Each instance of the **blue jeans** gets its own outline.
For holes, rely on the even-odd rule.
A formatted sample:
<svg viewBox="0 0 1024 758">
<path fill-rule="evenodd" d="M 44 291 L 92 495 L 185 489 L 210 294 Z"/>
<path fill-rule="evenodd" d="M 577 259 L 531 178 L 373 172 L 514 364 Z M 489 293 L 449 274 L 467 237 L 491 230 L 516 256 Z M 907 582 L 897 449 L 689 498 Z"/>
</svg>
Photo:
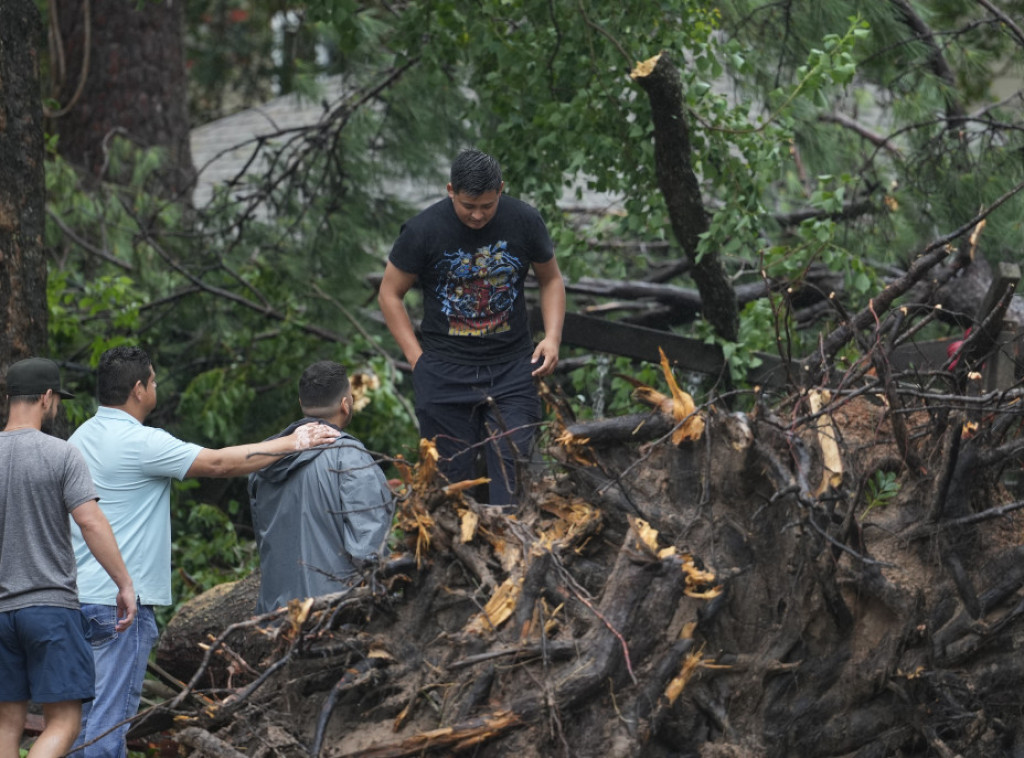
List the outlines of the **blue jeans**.
<svg viewBox="0 0 1024 758">
<path fill-rule="evenodd" d="M 153 607 L 139 605 L 135 621 L 124 633 L 115 632 L 116 606 L 83 604 L 81 610 L 91 628 L 91 642 L 96 674 L 96 699 L 83 704 L 81 730 L 73 749 L 93 740 L 122 722 L 136 715 L 140 703 L 142 687 L 150 652 L 159 637 Z M 71 758 L 126 758 L 126 735 L 130 725 L 125 723 L 95 743 L 74 754 Z"/>
</svg>

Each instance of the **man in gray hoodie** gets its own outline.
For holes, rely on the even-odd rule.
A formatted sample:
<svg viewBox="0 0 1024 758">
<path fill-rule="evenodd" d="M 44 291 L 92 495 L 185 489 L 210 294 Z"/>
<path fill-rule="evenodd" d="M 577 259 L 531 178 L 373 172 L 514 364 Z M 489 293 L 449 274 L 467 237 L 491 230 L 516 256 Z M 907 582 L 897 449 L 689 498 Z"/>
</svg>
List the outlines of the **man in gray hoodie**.
<svg viewBox="0 0 1024 758">
<path fill-rule="evenodd" d="M 261 584 L 256 613 L 268 613 L 292 600 L 340 592 L 360 580 L 359 567 L 384 555 L 394 512 L 394 499 L 381 468 L 359 440 L 343 431 L 353 416 L 353 396 L 345 367 L 332 361 L 318 361 L 306 368 L 299 381 L 299 403 L 305 418 L 295 422 L 276 436 L 285 436 L 297 427 L 316 419 L 331 425 L 343 433 L 332 444 L 293 453 L 250 475 L 249 488 L 253 524 L 260 557 Z"/>
</svg>

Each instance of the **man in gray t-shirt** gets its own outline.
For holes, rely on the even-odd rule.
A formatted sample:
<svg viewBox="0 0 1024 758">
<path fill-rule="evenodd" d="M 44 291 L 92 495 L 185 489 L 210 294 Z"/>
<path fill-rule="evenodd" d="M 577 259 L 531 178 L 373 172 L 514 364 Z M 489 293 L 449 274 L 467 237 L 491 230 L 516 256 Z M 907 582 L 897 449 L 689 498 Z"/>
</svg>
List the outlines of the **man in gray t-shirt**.
<svg viewBox="0 0 1024 758">
<path fill-rule="evenodd" d="M 92 656 L 77 598 L 76 565 L 70 539 L 69 513 L 86 537 L 87 544 L 118 586 L 119 626 L 129 628 L 136 613 L 134 587 L 105 516 L 99 508 L 89 471 L 80 452 L 68 443 L 43 433 L 52 425 L 62 398 L 74 397 L 62 388 L 57 364 L 43 358 L 30 358 L 11 365 L 7 375 L 9 418 L 0 436 L 0 755 L 17 755 L 29 699 L 42 705 L 46 725 L 32 749 L 33 756 L 61 756 L 69 750 L 79 729 L 82 702 L 94 696 L 94 674 Z"/>
</svg>

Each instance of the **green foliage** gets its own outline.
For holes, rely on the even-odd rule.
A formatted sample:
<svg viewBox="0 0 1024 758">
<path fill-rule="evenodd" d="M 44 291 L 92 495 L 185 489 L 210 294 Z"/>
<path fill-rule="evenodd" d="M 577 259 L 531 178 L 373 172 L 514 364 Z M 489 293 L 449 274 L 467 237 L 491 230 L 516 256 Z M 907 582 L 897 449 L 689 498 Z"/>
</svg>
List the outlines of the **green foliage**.
<svg viewBox="0 0 1024 758">
<path fill-rule="evenodd" d="M 878 470 L 874 473 L 867 483 L 865 494 L 867 505 L 861 516 L 862 520 L 874 507 L 882 507 L 890 503 L 898 494 L 900 490 L 900 484 L 895 472 Z"/>
<path fill-rule="evenodd" d="M 259 565 L 254 542 L 240 540 L 228 513 L 237 514 L 239 507 L 237 502 L 230 502 L 226 514 L 223 508 L 193 500 L 188 493 L 195 491 L 198 483 L 191 481 L 174 485 L 177 495 L 172 512 L 172 529 L 175 536 L 172 552 L 172 565 L 176 568 L 172 578 L 172 590 L 175 601 L 175 607 L 160 609 L 160 621 L 165 622 L 188 599 L 215 585 L 244 577 Z"/>
<path fill-rule="evenodd" d="M 112 139 L 104 176 L 81 178 L 48 138 L 46 243 L 53 252 L 48 295 L 52 353 L 87 367 L 110 345 L 139 342 L 152 352 L 160 379 L 160 404 L 152 420 L 183 438 L 216 447 L 265 438 L 296 418 L 296 377 L 314 359 L 338 359 L 353 372 L 368 368 L 382 381 L 350 428 L 371 450 L 414 457 L 417 434 L 410 410 L 411 387 L 387 355 L 398 352 L 376 316 L 367 274 L 378 273 L 401 223 L 422 201 L 398 190 L 409 182 L 443 191 L 447 166 L 457 150 L 472 143 L 501 158 L 508 192 L 536 203 L 547 220 L 566 277 L 644 278 L 682 256 L 656 176 L 649 100 L 629 75 L 636 64 L 662 53 L 679 68 L 692 160 L 708 222 L 697 255 L 717 257 L 736 285 L 772 281 L 774 294 L 743 306 L 737 343 L 723 343 L 705 322 L 673 325 L 722 346 L 737 385 L 757 363 L 756 350 L 798 356 L 814 349 L 817 335 L 796 328 L 789 292 L 799 291 L 814 268 L 825 267 L 844 283 L 839 305 L 848 311 L 863 307 L 882 284 L 879 272 L 888 264 L 906 265 L 927 242 L 950 230 L 1024 178 L 1018 105 L 995 101 L 991 84 L 998 70 L 1021 74 L 1022 56 L 1011 35 L 990 24 L 981 5 L 964 0 L 908 5 L 936 30 L 951 77 L 941 76 L 933 58 L 936 48 L 909 26 L 896 2 L 807 0 L 775 5 L 752 0 L 554 4 L 545 0 L 455 0 L 397 5 L 317 0 L 308 3 L 189 0 L 187 8 L 191 110 L 197 123 L 283 92 L 300 92 L 314 102 L 327 91 L 321 75 L 335 74 L 343 92 L 316 124 L 282 130 L 254 148 L 249 173 L 220 189 L 208 207 L 187 210 L 153 192 L 164 154 Z M 571 377 L 580 416 L 629 412 L 632 386 L 617 373 L 661 386 L 658 367 L 599 357 Z M 175 489 L 176 527 L 182 564 L 202 565 L 205 539 L 227 540 L 224 524 L 190 514 L 189 489 Z M 989 260 L 1015 256 L 1024 222 L 1024 201 L 1014 198 L 983 232 Z M 570 213 L 566 204 L 596 205 L 595 197 L 613 212 Z M 243 502 L 237 481 L 224 500 Z M 695 286 L 684 272 L 672 284 Z"/>
<path fill-rule="evenodd" d="M 185 388 L 180 397 L 178 411 L 184 418 L 195 419 L 202 439 L 215 440 L 237 438 L 241 423 L 239 417 L 249 415 L 255 396 L 254 390 L 242 382 L 233 379 L 230 375 L 230 368 L 219 367 L 197 375 Z"/>
<path fill-rule="evenodd" d="M 1020 179 L 1021 165 L 1002 160 L 1003 150 L 1020 143 L 1019 135 L 1006 131 L 996 123 L 1014 116 L 993 100 L 993 82 L 999 71 L 1021 71 L 1020 48 L 1010 35 L 999 32 L 979 5 L 961 0 L 941 3 L 907 5 L 936 35 L 933 44 L 912 31 L 898 4 L 820 2 L 811 14 L 745 1 L 724 3 L 725 16 L 739 40 L 756 41 L 765 64 L 755 72 L 754 87 L 764 87 L 801 66 L 800 56 L 830 52 L 822 43 L 821 30 L 836 29 L 854 9 L 869 26 L 869 35 L 861 28 L 854 52 L 855 76 L 814 110 L 801 110 L 794 126 L 800 158 L 817 174 L 854 175 L 847 203 L 867 202 L 873 209 L 842 221 L 842 232 L 854 257 L 903 262 L 913 257 L 914 249 L 962 221 Z M 1017 245 L 1021 204 L 1019 198 L 1000 216 L 1001 224 L 986 229 L 986 255 L 991 259 L 1004 259 Z M 833 110 L 846 113 L 888 140 L 884 147 L 873 146 L 851 128 L 840 128 L 826 118 Z M 936 51 L 956 78 L 956 84 L 938 75 Z M 975 111 L 961 123 L 955 114 Z"/>
<path fill-rule="evenodd" d="M 411 383 L 404 375 L 397 371 L 392 363 L 381 355 L 371 358 L 363 367 L 349 363 L 350 371 L 367 371 L 379 378 L 379 387 L 368 393 L 369 404 L 355 414 L 346 430 L 361 440 L 368 450 L 375 452 L 387 459 L 401 455 L 407 460 L 415 461 L 418 457 L 418 436 L 415 417 L 409 400 L 410 388 L 406 385 Z"/>
<path fill-rule="evenodd" d="M 139 325 L 142 302 L 140 293 L 135 290 L 133 280 L 127 276 L 104 275 L 82 282 L 77 289 L 69 285 L 70 273 L 66 271 L 55 271 L 48 277 L 49 329 L 51 345 L 57 355 L 66 355 L 69 348 L 89 344 L 88 362 L 94 366 L 104 350 L 128 342 L 124 335 L 132 333 Z"/>
</svg>

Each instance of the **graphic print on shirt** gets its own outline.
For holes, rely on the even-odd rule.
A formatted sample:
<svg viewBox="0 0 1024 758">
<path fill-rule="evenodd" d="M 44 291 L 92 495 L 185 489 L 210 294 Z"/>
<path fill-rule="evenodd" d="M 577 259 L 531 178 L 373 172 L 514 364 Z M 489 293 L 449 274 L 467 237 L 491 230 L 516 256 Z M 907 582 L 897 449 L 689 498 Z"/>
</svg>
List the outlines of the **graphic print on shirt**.
<svg viewBox="0 0 1024 758">
<path fill-rule="evenodd" d="M 448 320 L 448 334 L 452 336 L 483 336 L 509 331 L 512 306 L 518 295 L 514 285 L 521 261 L 508 251 L 508 242 L 499 241 L 491 245 L 479 248 L 471 254 L 461 250 L 445 254 L 437 265 L 441 274 L 438 278 L 437 293 L 444 314 Z"/>
</svg>

